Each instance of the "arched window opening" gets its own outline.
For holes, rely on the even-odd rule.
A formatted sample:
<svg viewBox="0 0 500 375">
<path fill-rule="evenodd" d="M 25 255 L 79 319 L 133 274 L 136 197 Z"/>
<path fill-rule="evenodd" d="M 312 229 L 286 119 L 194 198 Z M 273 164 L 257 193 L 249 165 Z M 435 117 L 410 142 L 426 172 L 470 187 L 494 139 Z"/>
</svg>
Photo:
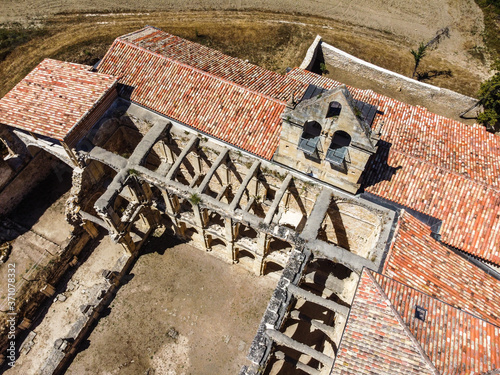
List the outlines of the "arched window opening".
<svg viewBox="0 0 500 375">
<path fill-rule="evenodd" d="M 348 148 L 351 142 L 351 138 L 349 134 L 343 131 L 335 132 L 331 143 L 326 155 L 325 159 L 334 165 L 339 166 L 343 165 L 346 157 Z"/>
<path fill-rule="evenodd" d="M 299 142 L 298 148 L 308 155 L 312 155 L 316 150 L 320 137 L 322 129 L 321 125 L 315 121 L 307 121 L 304 125 L 304 129 Z"/>
<path fill-rule="evenodd" d="M 332 117 L 339 116 L 342 108 L 342 106 L 339 102 L 335 101 L 333 101 L 329 103 L 328 111 L 326 117 L 328 118 Z"/>
</svg>

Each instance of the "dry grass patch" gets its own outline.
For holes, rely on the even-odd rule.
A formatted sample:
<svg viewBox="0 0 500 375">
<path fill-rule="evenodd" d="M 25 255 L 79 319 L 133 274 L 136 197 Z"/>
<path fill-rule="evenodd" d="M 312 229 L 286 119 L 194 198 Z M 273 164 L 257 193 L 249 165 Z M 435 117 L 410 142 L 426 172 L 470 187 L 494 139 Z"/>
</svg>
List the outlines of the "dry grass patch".
<svg viewBox="0 0 500 375">
<path fill-rule="evenodd" d="M 390 33 L 351 25 L 318 17 L 276 14 L 267 12 L 213 12 L 187 12 L 140 14 L 102 14 L 89 16 L 78 14 L 57 15 L 46 20 L 42 30 L 11 50 L 0 64 L 0 92 L 2 96 L 20 80 L 44 58 L 49 57 L 81 63 L 93 64 L 100 59 L 116 37 L 150 24 L 172 33 L 222 51 L 227 54 L 241 58 L 269 69 L 283 73 L 287 67 L 294 67 L 299 65 L 316 34 L 322 35 L 325 41 L 356 56 L 383 67 L 410 76 L 413 65 L 409 51 L 414 45 Z M 455 90 L 468 95 L 474 95 L 484 77 L 483 71 L 479 69 L 471 71 L 463 64 L 452 63 L 437 49 L 422 61 L 422 68 L 430 70 L 450 70 L 452 76 L 439 76 L 425 81 Z M 480 64 L 479 60 L 473 60 L 474 65 Z"/>
</svg>

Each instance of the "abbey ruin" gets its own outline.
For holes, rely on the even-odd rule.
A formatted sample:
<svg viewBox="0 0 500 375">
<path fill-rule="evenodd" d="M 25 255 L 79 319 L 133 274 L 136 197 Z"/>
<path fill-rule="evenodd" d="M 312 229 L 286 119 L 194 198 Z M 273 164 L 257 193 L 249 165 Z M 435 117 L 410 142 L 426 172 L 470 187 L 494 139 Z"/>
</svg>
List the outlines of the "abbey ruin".
<svg viewBox="0 0 500 375">
<path fill-rule="evenodd" d="M 69 334 L 56 343 L 37 374 L 57 374 L 64 370 L 90 326 L 110 300 L 132 260 L 141 254 L 141 247 L 158 228 L 235 267 L 241 267 L 258 276 L 275 278 L 277 283 L 240 374 L 275 374 L 286 362 L 287 370 L 300 374 L 360 374 L 363 358 L 397 355 L 398 344 L 408 357 L 403 374 L 450 373 L 447 369 L 462 367 L 460 374 L 483 373 L 500 368 L 500 301 L 494 295 L 500 279 L 493 267 L 500 265 L 498 214 L 494 222 L 475 217 L 489 214 L 483 201 L 498 193 L 498 159 L 484 164 L 495 172 L 473 170 L 474 156 L 468 157 L 469 168 L 443 156 L 455 147 L 432 135 L 435 127 L 446 126 L 481 137 L 490 149 L 500 152 L 498 137 L 459 123 L 367 91 L 351 88 L 299 67 L 282 76 L 150 27 L 117 38 L 102 61 L 95 68 L 46 59 L 0 101 L 0 136 L 8 151 L 0 163 L 2 173 L 1 208 L 4 215 L 23 198 L 17 180 L 33 165 L 64 163 L 72 170 L 72 188 L 65 207 L 67 220 L 75 229 L 77 247 L 103 233 L 122 246 L 123 253 L 117 265 L 105 265 L 97 296 L 85 305 Z M 483 323 L 490 328 L 477 334 L 480 361 L 455 361 L 448 343 L 435 340 L 447 354 L 442 359 L 425 345 L 429 342 L 412 320 L 420 308 L 432 314 L 470 314 L 471 327 Z M 388 289 L 395 282 L 430 295 L 412 300 Z M 466 291 L 456 291 L 451 281 L 460 277 L 483 281 Z M 461 225 L 473 210 L 475 230 L 483 234 L 479 237 Z M 466 346 L 459 329 L 450 330 L 454 348 Z M 377 374 L 398 373 L 396 360 L 391 358 Z M 29 336 L 31 319 L 27 311 L 17 329 Z M 317 41 L 311 48 L 308 64 L 314 64 L 315 54 L 322 44 Z M 41 286 L 40 293 L 53 298 L 54 284 Z M 446 163 L 426 153 L 428 149 L 439 149 Z M 461 276 L 434 275 L 443 266 Z M 451 311 L 433 311 L 433 305 L 449 303 Z M 361 319 L 361 337 L 356 342 L 356 319 Z M 478 143 L 476 158 L 488 158 Z M 370 326 L 384 315 L 391 322 Z M 447 188 L 465 196 L 453 200 Z M 477 179 L 488 192 L 477 193 Z M 77 264 L 77 251 L 66 262 Z M 418 131 L 428 146 L 418 145 Z M 380 335 L 374 338 L 365 332 L 370 329 Z M 429 324 L 428 335 L 439 328 Z M 373 359 L 370 366 L 377 368 L 379 360 Z M 433 131 L 420 130 L 433 123 Z M 359 312 L 362 298 L 369 300 Z M 468 168 L 469 177 L 457 170 Z M 458 209 L 456 202 L 470 206 Z M 410 310 L 399 311 L 407 303 Z M 364 344 L 371 349 L 362 354 Z M 470 253 L 475 259 L 464 259 Z"/>
</svg>

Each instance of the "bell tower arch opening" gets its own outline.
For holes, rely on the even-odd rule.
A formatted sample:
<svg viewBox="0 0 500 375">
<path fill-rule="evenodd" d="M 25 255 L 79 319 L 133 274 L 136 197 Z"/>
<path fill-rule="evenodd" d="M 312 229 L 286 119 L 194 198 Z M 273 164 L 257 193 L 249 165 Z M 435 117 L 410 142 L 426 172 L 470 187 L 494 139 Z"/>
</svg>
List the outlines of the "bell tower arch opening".
<svg viewBox="0 0 500 375">
<path fill-rule="evenodd" d="M 325 160 L 331 163 L 333 168 L 339 168 L 343 170 L 347 171 L 347 158 L 349 153 L 348 150 L 351 143 L 351 137 L 346 131 L 339 130 L 334 133 L 332 140 L 325 156 Z"/>
</svg>

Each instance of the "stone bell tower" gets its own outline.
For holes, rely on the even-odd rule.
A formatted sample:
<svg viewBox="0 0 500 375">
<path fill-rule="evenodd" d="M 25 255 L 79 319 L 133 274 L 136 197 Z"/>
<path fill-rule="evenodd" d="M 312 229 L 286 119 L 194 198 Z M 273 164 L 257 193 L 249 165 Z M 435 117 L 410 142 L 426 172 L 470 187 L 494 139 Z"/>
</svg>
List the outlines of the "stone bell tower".
<svg viewBox="0 0 500 375">
<path fill-rule="evenodd" d="M 328 91 L 316 86 L 310 85 L 300 102 L 289 106 L 282 115 L 283 120 L 279 146 L 274 156 L 274 161 L 287 166 L 354 194 L 358 191 L 361 182 L 360 178 L 371 155 L 376 152 L 376 143 L 378 138 L 373 135 L 370 127 L 377 110 L 374 106 L 353 99 L 345 85 Z"/>
</svg>

